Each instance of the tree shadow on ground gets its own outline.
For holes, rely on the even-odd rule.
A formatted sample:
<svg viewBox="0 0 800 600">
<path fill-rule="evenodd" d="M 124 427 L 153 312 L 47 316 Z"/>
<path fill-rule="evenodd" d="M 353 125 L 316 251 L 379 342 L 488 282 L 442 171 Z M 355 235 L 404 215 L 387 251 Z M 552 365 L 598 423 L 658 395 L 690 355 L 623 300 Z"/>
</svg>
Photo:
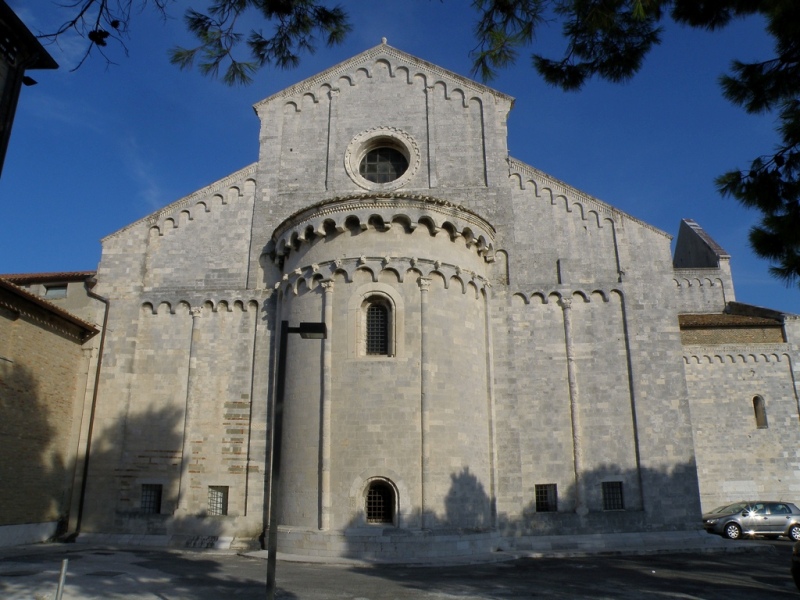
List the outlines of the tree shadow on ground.
<svg viewBox="0 0 800 600">
<path fill-rule="evenodd" d="M 92 599 L 117 598 L 190 598 L 194 600 L 218 600 L 231 597 L 242 598 L 263 598 L 265 594 L 266 570 L 265 561 L 233 555 L 210 555 L 206 552 L 176 551 L 147 548 L 113 548 L 72 544 L 48 544 L 21 548 L 22 553 L 12 556 L 6 555 L 0 562 L 0 595 L 4 598 L 52 598 L 57 585 L 62 559 L 69 559 L 63 597 Z M 278 586 L 277 597 L 292 600 L 300 597 Z"/>
<path fill-rule="evenodd" d="M 724 575 L 732 558 L 726 554 L 716 559 L 707 554 L 665 554 L 655 557 L 624 557 L 625 547 L 615 550 L 611 540 L 605 553 L 620 555 L 568 559 L 577 571 L 575 579 L 559 565 L 565 559 L 516 559 L 499 565 L 441 566 L 458 563 L 458 558 L 443 559 L 436 557 L 418 567 L 381 566 L 381 556 L 375 553 L 375 566 L 351 568 L 353 573 L 390 580 L 408 588 L 410 598 L 418 590 L 458 596 L 490 598 L 529 597 L 540 581 L 549 583 L 548 597 L 592 597 L 609 593 L 615 585 L 639 585 L 643 591 L 668 584 L 670 592 L 708 596 L 709 582 L 720 578 L 714 585 L 714 597 L 729 598 L 749 593 L 797 595 L 789 576 L 789 555 L 782 561 L 766 558 L 759 562 L 769 566 L 769 576 L 746 555 L 734 557 L 742 566 L 735 580 Z M 575 508 L 576 489 L 564 489 L 565 506 L 559 506 L 559 512 L 538 512 L 533 498 L 517 517 L 498 514 L 495 541 L 511 545 L 509 559 L 524 554 L 528 545 L 539 536 L 549 536 L 556 544 L 563 543 L 566 554 L 582 552 L 575 536 L 597 533 L 610 535 L 627 533 L 656 535 L 676 532 L 701 533 L 699 501 L 687 501 L 694 465 L 683 464 L 670 469 L 625 470 L 609 465 L 582 474 L 583 492 L 589 503 L 589 513 L 579 515 Z M 437 524 L 429 533 L 434 537 L 438 526 L 446 536 L 448 525 L 473 518 L 476 524 L 483 524 L 483 508 L 491 502 L 479 481 L 467 469 L 451 476 L 452 486 L 447 496 L 446 514 L 428 516 L 426 522 Z M 631 495 L 625 501 L 626 510 L 603 510 L 601 488 L 604 481 L 623 480 Z M 656 575 L 648 576 L 648 560 L 670 572 L 668 583 Z M 466 541 L 473 532 L 462 527 L 459 531 Z M 420 535 L 420 552 L 424 555 L 427 539 Z M 691 552 L 693 548 L 673 548 L 672 552 Z M 391 539 L 392 527 L 384 527 L 384 535 Z M 593 569 L 592 577 L 584 577 L 582 569 Z M 348 555 L 355 557 L 361 548 L 353 547 Z M 437 576 L 432 576 L 426 567 L 435 567 Z M 560 572 L 555 580 L 551 575 L 557 567 Z M 552 594 L 557 584 L 564 591 Z M 651 492 L 642 496 L 640 487 Z M 658 548 L 643 548 L 652 552 Z"/>
<path fill-rule="evenodd" d="M 487 600 L 501 600 L 536 597 L 559 599 L 590 598 L 617 598 L 636 599 L 651 596 L 714 599 L 718 600 L 776 598 L 797 598 L 797 592 L 789 573 L 789 549 L 779 561 L 772 552 L 720 553 L 717 559 L 709 559 L 708 554 L 567 557 L 563 558 L 525 558 L 499 563 L 458 566 L 438 566 L 434 568 L 399 566 L 379 566 L 352 568 L 354 573 L 400 584 L 408 590 L 405 597 L 446 598 L 481 598 Z"/>
</svg>

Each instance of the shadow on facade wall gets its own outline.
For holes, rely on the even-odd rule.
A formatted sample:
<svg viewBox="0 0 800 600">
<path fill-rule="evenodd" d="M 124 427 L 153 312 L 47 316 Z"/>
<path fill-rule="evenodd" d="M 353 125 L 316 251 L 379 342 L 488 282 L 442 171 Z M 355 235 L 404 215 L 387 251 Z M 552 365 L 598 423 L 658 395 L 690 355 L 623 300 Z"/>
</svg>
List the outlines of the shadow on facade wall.
<svg viewBox="0 0 800 600">
<path fill-rule="evenodd" d="M 421 555 L 428 551 L 427 544 L 436 544 L 436 533 L 446 536 L 459 533 L 466 542 L 472 537 L 493 534 L 486 547 L 489 552 L 517 552 L 521 554 L 533 550 L 536 536 L 559 536 L 550 539 L 554 544 L 563 543 L 570 553 L 580 549 L 577 536 L 646 532 L 692 532 L 702 529 L 695 464 L 682 463 L 670 468 L 627 470 L 608 465 L 583 473 L 582 489 L 590 510 L 585 514 L 576 513 L 577 490 L 574 485 L 558 489 L 559 504 L 557 512 L 537 512 L 536 498 L 528 497 L 518 517 L 500 511 L 493 528 L 484 516 L 491 501 L 484 485 L 467 469 L 451 474 L 451 487 L 445 499 L 443 514 L 426 514 L 424 522 L 434 524 L 429 530 L 402 531 L 402 527 L 372 525 L 365 527 L 363 512 L 350 523 L 357 535 L 348 536 L 348 556 L 364 559 L 362 533 L 372 527 L 375 535 L 386 539 L 386 547 L 405 539 L 420 545 Z M 487 594 L 487 571 L 498 574 L 492 567 L 453 568 L 451 577 L 446 576 L 447 568 L 437 567 L 443 575 L 435 578 L 436 590 L 444 594 L 488 598 L 506 598 L 511 588 L 527 591 L 530 595 L 531 573 L 542 561 L 523 560 L 508 564 L 501 573 L 520 580 L 499 585 L 497 595 Z M 375 577 L 385 578 L 407 587 L 412 598 L 416 589 L 431 591 L 431 578 L 426 569 L 385 567 L 379 569 L 353 566 L 352 571 Z M 602 482 L 622 481 L 624 510 L 603 510 Z M 376 563 L 383 561 L 379 551 L 371 555 Z M 694 585 L 694 580 L 689 578 L 686 585 Z M 463 526 L 471 520 L 473 527 Z M 614 552 L 611 541 L 608 551 Z M 575 593 L 582 585 L 576 584 Z M 583 589 L 588 594 L 591 587 Z"/>
<path fill-rule="evenodd" d="M 535 542 L 535 536 L 562 536 L 563 540 L 579 535 L 651 532 L 697 531 L 702 528 L 695 464 L 682 463 L 671 468 L 628 470 L 608 465 L 583 473 L 580 490 L 586 510 L 578 510 L 579 491 L 574 484 L 564 488 L 558 487 L 556 510 L 543 511 L 536 503 L 531 484 L 529 497 L 523 500 L 523 508 L 517 516 L 500 511 L 492 524 L 492 502 L 483 483 L 467 468 L 451 475 L 451 486 L 445 498 L 443 512 L 411 510 L 410 517 L 400 520 L 400 526 L 366 524 L 365 506 L 346 528 L 356 533 L 348 538 L 347 556 L 363 558 L 366 534 L 402 542 L 404 536 L 414 537 L 424 553 L 426 544 L 437 544 L 437 535 L 446 536 L 458 533 L 468 542 L 471 535 L 493 533 L 493 538 L 486 546 L 486 551 L 530 549 Z M 603 482 L 619 483 L 621 509 L 604 509 Z M 377 560 L 381 560 L 380 551 L 370 554 Z"/>
<path fill-rule="evenodd" d="M 68 509 L 70 484 L 74 465 L 66 458 L 70 431 L 64 424 L 70 421 L 72 403 L 66 403 L 61 414 L 42 397 L 41 386 L 36 374 L 26 367 L 17 364 L 0 371 L 0 471 L 3 509 L 0 513 L 0 525 L 10 525 L 65 521 Z"/>
<path fill-rule="evenodd" d="M 181 406 L 165 406 L 146 410 L 137 414 L 128 414 L 124 423 L 114 423 L 94 434 L 89 464 L 89 481 L 82 520 L 81 533 L 111 533 L 174 537 L 174 546 L 186 548 L 212 548 L 223 531 L 222 517 L 207 515 L 207 487 L 193 488 L 189 483 L 193 473 L 202 473 L 204 454 L 194 454 L 195 446 L 204 444 L 202 437 L 189 446 L 188 464 L 183 463 L 183 444 L 184 412 Z M 203 510 L 190 513 L 180 511 L 180 498 L 195 494 L 194 504 L 204 506 Z M 148 511 L 145 505 L 152 502 L 153 486 L 160 486 L 160 503 L 157 514 Z M 182 469 L 186 470 L 183 483 L 180 478 Z"/>
<path fill-rule="evenodd" d="M 528 498 L 520 517 L 513 517 L 502 513 L 498 515 L 498 532 L 507 537 L 534 535 L 576 535 L 592 533 L 621 533 L 659 531 L 679 531 L 698 530 L 702 527 L 696 467 L 693 462 L 661 468 L 622 469 L 613 465 L 603 465 L 582 474 L 580 494 L 588 512 L 578 515 L 577 506 L 579 491 L 575 483 L 563 490 L 558 488 L 558 510 L 554 512 L 538 512 L 535 498 Z M 623 509 L 604 509 L 603 483 L 620 483 Z"/>
<path fill-rule="evenodd" d="M 159 544 L 167 540 L 171 549 L 205 549 L 211 547 L 223 533 L 222 517 L 209 516 L 203 512 L 181 516 L 178 507 L 183 431 L 183 410 L 175 406 L 153 408 L 94 431 L 89 465 L 90 477 L 80 533 L 124 534 L 125 538 L 94 539 L 89 535 L 75 543 L 58 544 L 59 555 L 38 556 L 34 554 L 13 557 L 16 562 L 38 564 L 40 571 L 54 572 L 53 581 L 55 586 L 61 558 L 70 558 L 70 566 L 65 597 L 109 597 L 118 593 L 124 596 L 134 590 L 160 598 L 171 597 L 194 598 L 263 597 L 266 577 L 266 561 L 260 578 L 248 578 L 241 569 L 233 572 L 211 554 L 170 552 L 167 548 L 138 547 L 134 544 Z M 161 514 L 144 514 L 141 505 L 142 483 L 163 484 Z M 91 573 L 81 573 L 80 560 L 87 553 L 108 557 L 108 567 Z M 280 598 L 294 599 L 298 597 L 278 587 Z M 135 536 L 167 536 L 163 540 L 153 537 L 137 542 Z M 103 548 L 93 548 L 91 544 L 102 544 Z"/>
<path fill-rule="evenodd" d="M 462 471 L 450 475 L 451 483 L 448 493 L 445 498 L 444 520 L 434 514 L 425 522 L 448 527 L 467 527 L 473 530 L 483 531 L 491 527 L 491 501 L 482 484 L 470 471 L 466 466 Z"/>
</svg>

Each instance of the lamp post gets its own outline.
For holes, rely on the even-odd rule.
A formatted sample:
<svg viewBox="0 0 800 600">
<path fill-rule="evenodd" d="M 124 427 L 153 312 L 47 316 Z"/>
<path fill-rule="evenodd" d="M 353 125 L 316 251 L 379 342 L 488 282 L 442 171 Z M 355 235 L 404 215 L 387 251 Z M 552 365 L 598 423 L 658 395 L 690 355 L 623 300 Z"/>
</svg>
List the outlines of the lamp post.
<svg viewBox="0 0 800 600">
<path fill-rule="evenodd" d="M 280 476 L 280 465 L 282 442 L 282 427 L 288 339 L 289 333 L 297 333 L 304 339 L 324 339 L 328 336 L 325 322 L 315 323 L 303 322 L 297 327 L 289 327 L 289 322 L 285 320 L 281 322 L 280 337 L 273 416 L 273 430 L 271 438 L 271 462 L 269 516 L 268 551 L 267 577 L 266 588 L 268 600 L 274 600 L 275 596 L 277 539 L 277 521 L 278 487 Z"/>
</svg>

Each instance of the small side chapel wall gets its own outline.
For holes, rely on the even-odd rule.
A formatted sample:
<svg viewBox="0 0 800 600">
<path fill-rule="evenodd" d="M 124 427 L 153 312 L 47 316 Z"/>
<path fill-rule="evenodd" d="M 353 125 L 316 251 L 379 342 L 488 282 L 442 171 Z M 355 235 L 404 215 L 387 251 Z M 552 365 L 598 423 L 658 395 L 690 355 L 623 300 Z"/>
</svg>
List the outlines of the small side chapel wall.
<svg viewBox="0 0 800 600">
<path fill-rule="evenodd" d="M 675 245 L 673 262 L 674 268 L 673 279 L 680 313 L 717 313 L 725 311 L 726 303 L 735 301 L 734 287 L 730 266 L 730 255 L 713 240 L 697 223 L 690 219 L 684 219 L 681 223 Z"/>
<path fill-rule="evenodd" d="M 727 302 L 735 300 L 732 285 L 726 281 L 724 272 L 718 269 L 675 269 L 673 280 L 676 297 L 680 313 L 720 313 L 724 311 Z"/>
<path fill-rule="evenodd" d="M 707 511 L 724 504 L 742 499 L 761 498 L 795 501 L 800 493 L 800 419 L 796 382 L 796 354 L 788 352 L 787 344 L 774 345 L 728 346 L 713 347 L 686 346 L 684 357 L 686 377 L 689 390 L 702 508 Z M 757 396 L 764 400 L 767 427 L 760 428 L 755 415 L 753 399 Z"/>
<path fill-rule="evenodd" d="M 127 330 L 129 336 L 108 336 L 103 365 L 103 377 L 99 391 L 92 441 L 85 509 L 82 527 L 83 532 L 103 532 L 166 533 L 164 517 L 143 515 L 138 518 L 142 483 L 163 485 L 162 507 L 164 514 L 171 514 L 177 506 L 182 438 L 182 424 L 186 393 L 186 370 L 188 366 L 188 343 L 191 333 L 191 321 L 187 304 L 176 305 L 174 310 L 168 303 L 124 303 L 118 300 L 109 313 L 109 331 Z"/>
</svg>

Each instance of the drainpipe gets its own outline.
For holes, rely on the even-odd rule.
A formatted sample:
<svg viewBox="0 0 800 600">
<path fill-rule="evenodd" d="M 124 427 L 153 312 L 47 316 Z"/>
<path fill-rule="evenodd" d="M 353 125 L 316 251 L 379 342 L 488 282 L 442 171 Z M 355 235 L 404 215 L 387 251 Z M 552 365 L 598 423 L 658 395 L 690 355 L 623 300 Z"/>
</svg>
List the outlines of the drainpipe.
<svg viewBox="0 0 800 600">
<path fill-rule="evenodd" d="M 88 429 L 79 501 L 75 529 L 68 537 L 68 541 L 74 541 L 80 533 L 82 519 L 88 479 L 88 472 L 97 400 L 100 375 L 105 342 L 110 304 L 109 300 L 91 291 L 91 289 L 98 281 L 93 277 L 84 281 L 84 286 L 89 297 L 104 303 L 104 315 L 96 369 Z"/>
</svg>

